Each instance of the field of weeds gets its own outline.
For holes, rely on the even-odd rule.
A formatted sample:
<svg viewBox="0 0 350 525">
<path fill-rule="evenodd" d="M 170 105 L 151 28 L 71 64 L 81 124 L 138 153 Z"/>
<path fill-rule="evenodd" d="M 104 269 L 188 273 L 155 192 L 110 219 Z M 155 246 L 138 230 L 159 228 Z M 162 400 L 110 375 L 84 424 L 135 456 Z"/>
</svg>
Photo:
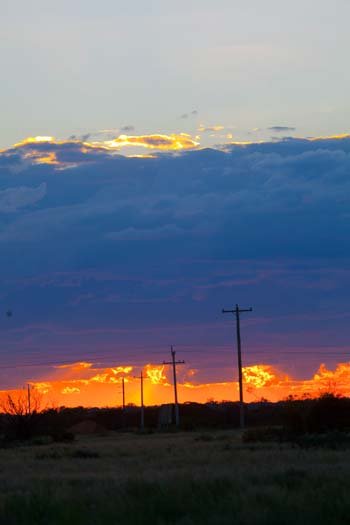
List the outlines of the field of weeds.
<svg viewBox="0 0 350 525">
<path fill-rule="evenodd" d="M 145 434 L 117 433 L 99 437 L 81 437 L 71 444 L 42 444 L 0 450 L 0 523 L 8 525 L 75 525 L 126 524 L 131 525 L 200 524 L 215 525 L 222 524 L 311 525 L 348 524 L 350 513 L 350 451 L 313 448 L 305 449 L 284 444 L 266 443 L 258 444 L 242 443 L 240 432 L 220 431 L 222 432 Z"/>
</svg>

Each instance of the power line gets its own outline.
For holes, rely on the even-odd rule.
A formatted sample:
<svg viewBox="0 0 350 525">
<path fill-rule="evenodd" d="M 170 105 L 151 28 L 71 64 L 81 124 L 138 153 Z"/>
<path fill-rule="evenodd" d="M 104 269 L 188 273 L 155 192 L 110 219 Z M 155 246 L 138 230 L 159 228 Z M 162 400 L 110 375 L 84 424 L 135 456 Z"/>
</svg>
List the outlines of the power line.
<svg viewBox="0 0 350 525">
<path fill-rule="evenodd" d="M 1 365 L 0 370 L 38 367 L 53 366 L 68 366 L 83 362 L 84 358 L 77 358 L 71 358 L 69 364 L 63 359 L 55 361 L 35 362 L 18 364 L 14 365 L 10 364 Z M 350 359 L 350 352 L 331 352 L 303 351 L 299 352 L 295 351 L 281 351 L 277 354 L 273 352 L 269 352 L 260 352 L 261 355 L 266 355 L 275 359 L 279 359 L 285 355 L 311 355 L 323 357 L 334 358 L 344 356 L 348 356 Z M 94 359 L 85 356 L 85 358 L 90 359 L 93 365 L 100 364 L 104 364 L 110 360 L 116 361 L 121 359 L 120 357 L 116 358 L 111 356 L 107 356 Z M 131 366 L 137 366 L 146 361 L 141 357 L 136 361 L 123 356 L 123 360 L 127 360 L 127 364 Z M 208 366 L 196 365 L 196 368 L 212 368 L 212 366 Z M 253 354 L 248 354 L 247 358 L 251 360 L 254 359 L 255 353 Z M 223 362 L 223 367 L 226 365 Z M 118 365 L 112 365 L 113 367 Z M 212 357 L 208 355 L 207 357 Z"/>
<path fill-rule="evenodd" d="M 3 369 L 11 369 L 31 367 L 56 366 L 63 366 L 67 365 L 67 367 L 71 365 L 78 364 L 83 361 L 84 358 L 71 358 L 69 363 L 65 362 L 68 360 L 63 359 L 55 361 L 36 362 L 19 364 L 13 365 L 6 365 L 0 366 L 0 370 Z M 112 356 L 107 356 L 94 359 L 87 357 L 92 363 L 90 364 L 103 364 L 112 360 L 120 359 L 122 358 L 116 358 Z M 136 361 L 126 357 L 122 359 L 127 361 L 127 363 L 134 366 L 138 366 L 141 362 L 144 363 L 145 359 L 141 357 Z M 112 366 L 118 366 L 117 364 Z"/>
</svg>

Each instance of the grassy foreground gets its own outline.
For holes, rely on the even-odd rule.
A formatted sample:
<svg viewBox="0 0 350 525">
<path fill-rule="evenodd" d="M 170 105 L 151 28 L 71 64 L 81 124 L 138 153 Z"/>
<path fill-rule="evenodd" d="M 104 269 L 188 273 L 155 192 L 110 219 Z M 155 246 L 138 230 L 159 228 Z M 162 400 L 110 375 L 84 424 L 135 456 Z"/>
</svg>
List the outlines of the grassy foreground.
<svg viewBox="0 0 350 525">
<path fill-rule="evenodd" d="M 0 524 L 50 525 L 149 524 L 155 525 L 176 524 L 182 525 L 201 524 L 215 525 L 222 524 L 311 525 L 350 524 L 350 451 L 306 450 L 273 444 L 257 445 L 242 444 L 238 432 L 220 432 L 140 435 L 134 434 L 111 434 L 99 437 L 80 437 L 75 443 L 67 445 L 52 444 L 0 450 Z"/>
</svg>

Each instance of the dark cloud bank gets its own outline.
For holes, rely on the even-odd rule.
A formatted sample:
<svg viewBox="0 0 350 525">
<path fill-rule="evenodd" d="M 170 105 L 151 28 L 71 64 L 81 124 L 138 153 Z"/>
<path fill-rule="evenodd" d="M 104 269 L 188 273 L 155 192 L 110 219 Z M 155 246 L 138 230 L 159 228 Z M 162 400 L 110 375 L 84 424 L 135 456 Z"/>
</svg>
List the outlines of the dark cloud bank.
<svg viewBox="0 0 350 525">
<path fill-rule="evenodd" d="M 76 142 L 61 144 L 36 144 L 35 149 L 56 154 L 58 165 L 33 164 L 27 156 L 27 145 L 0 153 L 0 267 L 2 278 L 0 300 L 4 311 L 9 305 L 16 312 L 9 326 L 5 318 L 0 321 L 4 344 L 14 359 L 24 352 L 84 355 L 87 351 L 121 352 L 144 345 L 165 348 L 172 343 L 184 347 L 202 349 L 205 354 L 233 341 L 228 319 L 221 319 L 220 308 L 239 302 L 255 309 L 245 330 L 245 341 L 249 349 L 246 359 L 255 362 L 267 361 L 295 367 L 295 359 L 279 355 L 281 349 L 343 348 L 348 342 L 348 318 L 344 310 L 348 301 L 350 245 L 350 137 L 314 141 L 290 139 L 272 143 L 228 146 L 225 150 L 199 150 L 176 155 L 164 154 L 152 159 L 122 157 L 97 148 L 86 151 Z M 299 362 L 298 374 L 306 373 L 310 356 Z M 95 330 L 92 335 L 86 335 L 86 326 Z"/>
</svg>

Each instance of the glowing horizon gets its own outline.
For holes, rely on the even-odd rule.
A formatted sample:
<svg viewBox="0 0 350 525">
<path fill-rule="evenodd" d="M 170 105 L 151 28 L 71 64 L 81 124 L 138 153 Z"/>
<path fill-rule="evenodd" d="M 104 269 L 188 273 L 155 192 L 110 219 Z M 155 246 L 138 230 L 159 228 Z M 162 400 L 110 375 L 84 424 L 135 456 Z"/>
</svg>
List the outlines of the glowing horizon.
<svg viewBox="0 0 350 525">
<path fill-rule="evenodd" d="M 97 368 L 89 361 L 54 366 L 55 371 L 52 378 L 43 375 L 41 380 L 27 382 L 40 397 L 41 409 L 63 406 L 70 407 L 80 406 L 89 407 L 121 407 L 122 393 L 121 386 L 124 377 L 127 404 L 140 406 L 140 384 L 138 375 L 140 368 L 131 365 Z M 292 396 L 298 399 L 307 397 L 314 398 L 326 393 L 345 396 L 350 395 L 350 362 L 339 363 L 332 371 L 322 363 L 310 379 L 296 379 L 267 364 L 259 364 L 243 367 L 244 389 L 244 400 L 248 403 L 264 400 L 276 402 Z M 182 380 L 178 381 L 179 403 L 194 402 L 205 403 L 211 401 L 238 401 L 239 390 L 237 381 L 230 381 L 202 383 L 196 380 L 197 371 L 187 367 L 185 380 L 182 372 Z M 170 366 L 149 363 L 143 367 L 144 375 L 144 405 L 150 406 L 173 403 L 172 371 Z M 9 394 L 13 396 L 20 395 L 23 390 L 14 388 L 0 391 L 0 398 Z"/>
</svg>

